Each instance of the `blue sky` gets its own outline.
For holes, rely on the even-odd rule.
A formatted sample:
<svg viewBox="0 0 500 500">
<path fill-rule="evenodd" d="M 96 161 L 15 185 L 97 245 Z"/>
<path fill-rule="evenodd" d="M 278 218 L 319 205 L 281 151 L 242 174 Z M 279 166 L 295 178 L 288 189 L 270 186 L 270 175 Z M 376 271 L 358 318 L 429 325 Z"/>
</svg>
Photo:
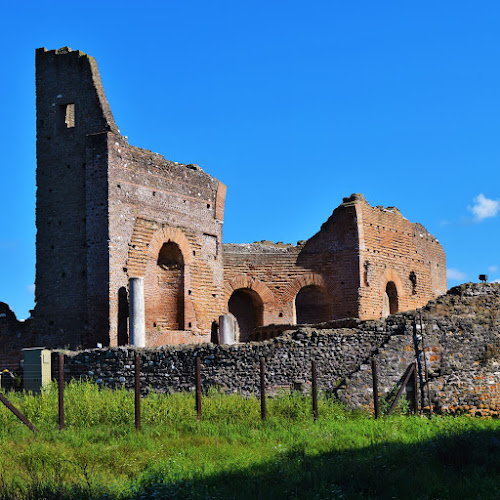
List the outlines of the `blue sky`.
<svg viewBox="0 0 500 500">
<path fill-rule="evenodd" d="M 8 302 L 19 318 L 25 318 L 34 304 L 35 238 L 35 115 L 34 52 L 36 47 L 59 48 L 67 45 L 97 58 L 105 90 L 119 128 L 132 144 L 152 150 L 175 162 L 196 163 L 228 185 L 224 242 L 248 242 L 265 239 L 292 242 L 312 236 L 346 195 L 361 191 L 372 205 L 397 206 L 406 218 L 422 224 L 441 241 L 447 254 L 449 285 L 476 280 L 479 273 L 487 273 L 491 280 L 500 279 L 500 140 L 500 6 L 499 2 L 299 1 L 292 0 L 119 2 L 90 0 L 79 3 L 57 1 L 4 3 L 0 20 L 2 117 L 0 127 L 2 154 L 0 190 L 0 301 Z"/>
</svg>

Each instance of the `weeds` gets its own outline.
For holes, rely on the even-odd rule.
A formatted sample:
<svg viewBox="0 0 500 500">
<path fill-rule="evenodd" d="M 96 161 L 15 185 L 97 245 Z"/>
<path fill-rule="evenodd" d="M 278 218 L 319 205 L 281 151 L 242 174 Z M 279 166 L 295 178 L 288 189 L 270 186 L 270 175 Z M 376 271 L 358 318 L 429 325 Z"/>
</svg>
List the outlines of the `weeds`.
<svg viewBox="0 0 500 500">
<path fill-rule="evenodd" d="M 259 400 L 209 391 L 203 398 L 203 419 L 196 419 L 194 394 L 150 394 L 142 400 L 142 432 L 134 430 L 134 395 L 124 390 L 101 389 L 88 382 L 72 383 L 65 390 L 66 430 L 57 431 L 57 392 L 54 385 L 38 395 L 9 393 L 9 398 L 41 431 L 34 437 L 6 408 L 0 407 L 0 500 L 39 499 L 82 499 L 203 498 L 272 499 L 293 498 L 315 499 L 324 498 L 499 498 L 500 446 L 499 421 L 474 419 L 467 417 L 435 417 L 431 420 L 414 416 L 396 415 L 375 420 L 365 412 L 350 412 L 331 398 L 319 398 L 319 421 L 313 422 L 310 398 L 297 393 L 270 398 L 268 402 L 268 420 L 261 422 Z"/>
</svg>

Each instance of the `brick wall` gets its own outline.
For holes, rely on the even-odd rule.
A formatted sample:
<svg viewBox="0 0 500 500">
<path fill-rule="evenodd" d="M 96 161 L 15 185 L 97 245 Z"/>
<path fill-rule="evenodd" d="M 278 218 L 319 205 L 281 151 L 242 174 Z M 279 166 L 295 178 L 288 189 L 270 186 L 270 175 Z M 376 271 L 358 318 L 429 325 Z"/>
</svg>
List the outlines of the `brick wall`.
<svg viewBox="0 0 500 500">
<path fill-rule="evenodd" d="M 359 290 L 360 300 L 359 317 L 365 319 L 376 318 L 382 316 L 384 296 L 388 282 L 394 283 L 397 290 L 397 311 L 414 309 L 445 293 L 447 288 L 446 277 L 446 263 L 444 251 L 438 241 L 419 224 L 413 224 L 401 215 L 396 207 L 372 207 L 362 198 L 357 204 L 357 216 L 360 238 L 360 273 L 361 277 Z"/>
<path fill-rule="evenodd" d="M 311 379 L 311 360 L 317 361 L 319 385 L 322 390 L 332 392 L 351 407 L 373 407 L 373 397 L 370 358 L 375 355 L 378 361 L 380 398 L 388 397 L 401 383 L 408 365 L 415 360 L 412 323 L 416 313 L 408 312 L 377 320 L 339 320 L 331 330 L 308 327 L 296 328 L 270 340 L 227 346 L 204 344 L 193 346 L 167 346 L 156 349 L 140 349 L 142 370 L 142 385 L 144 392 L 152 388 L 159 392 L 193 390 L 196 358 L 202 359 L 202 382 L 205 387 L 217 387 L 226 392 L 258 393 L 259 388 L 259 359 L 264 356 L 266 364 L 266 383 L 271 393 L 299 385 L 309 386 Z M 463 412 L 488 416 L 497 415 L 500 410 L 500 325 L 496 312 L 500 309 L 500 284 L 476 285 L 468 284 L 457 287 L 424 308 L 421 312 L 425 345 L 421 360 L 425 356 L 429 372 L 428 381 L 431 400 L 435 410 L 452 413 Z M 133 388 L 135 350 L 124 347 L 66 353 L 66 378 L 88 377 L 105 386 Z M 423 405 L 428 405 L 426 385 Z M 54 377 L 57 377 L 57 363 L 53 363 Z"/>
<path fill-rule="evenodd" d="M 50 51 L 39 49 L 36 56 L 37 116 L 37 240 L 36 313 L 37 328 L 48 346 L 91 346 L 99 343 L 115 345 L 128 342 L 128 278 L 138 276 L 144 277 L 147 318 L 147 344 L 152 345 L 200 341 L 209 338 L 212 323 L 224 309 L 222 256 L 221 252 L 225 186 L 193 164 L 185 165 L 166 160 L 163 156 L 130 145 L 117 129 L 104 93 L 95 61 L 83 52 L 64 49 Z M 182 265 L 177 277 L 169 276 L 158 260 L 161 250 L 169 241 L 179 250 Z"/>
<path fill-rule="evenodd" d="M 221 249 L 225 187 L 217 180 L 205 173 L 197 165 L 185 165 L 167 161 L 160 155 L 128 145 L 124 137 L 111 139 L 109 160 L 109 236 L 110 274 L 109 279 L 111 343 L 118 344 L 119 289 L 128 287 L 128 278 L 138 276 L 145 278 L 145 296 L 147 343 L 152 346 L 208 340 L 212 324 L 223 311 L 223 273 Z M 159 265 L 158 260 L 161 250 L 169 240 L 179 253 L 179 262 L 183 263 L 171 287 L 167 287 L 165 280 L 174 279 L 166 277 L 166 270 Z"/>
<path fill-rule="evenodd" d="M 384 297 L 388 282 L 393 282 L 394 307 L 392 312 L 408 310 L 417 307 L 446 292 L 446 269 L 444 253 L 440 244 L 420 224 L 411 224 L 396 208 L 371 207 L 361 195 L 356 194 L 344 200 L 316 235 L 297 246 L 266 242 L 238 245 L 224 245 L 224 260 L 227 304 L 234 292 L 258 294 L 263 310 L 263 319 L 257 326 L 272 324 L 314 323 L 348 317 L 375 318 L 383 316 Z"/>
<path fill-rule="evenodd" d="M 64 48 L 59 50 L 37 49 L 36 54 L 37 156 L 36 249 L 36 328 L 45 334 L 52 345 L 89 345 L 88 333 L 92 328 L 88 309 L 99 292 L 95 287 L 107 264 L 100 252 L 89 247 L 101 244 L 92 233 L 96 228 L 95 219 L 105 215 L 106 193 L 101 184 L 106 180 L 99 172 L 106 157 L 105 142 L 93 136 L 117 130 L 103 91 L 95 60 L 81 52 Z M 101 333 L 106 341 L 107 329 Z M 92 179 L 91 190 L 87 184 Z"/>
<path fill-rule="evenodd" d="M 222 229 L 226 187 L 194 164 L 186 165 L 166 160 L 163 156 L 129 145 L 127 139 L 119 133 L 106 100 L 95 61 L 86 54 L 66 48 L 53 51 L 37 50 L 37 228 L 36 323 L 47 345 L 90 346 L 97 344 L 115 345 L 128 343 L 128 278 L 144 276 L 145 286 L 147 345 L 152 346 L 208 340 L 213 322 L 228 309 L 240 318 L 242 338 L 250 338 L 254 326 L 317 322 L 347 317 L 374 318 L 392 312 L 413 308 L 446 291 L 445 257 L 440 245 L 422 226 L 408 222 L 395 208 L 371 207 L 360 194 L 345 199 L 314 237 L 295 246 L 265 242 L 243 245 L 224 245 L 222 251 Z M 177 256 L 172 264 L 160 262 L 166 244 Z"/>
</svg>

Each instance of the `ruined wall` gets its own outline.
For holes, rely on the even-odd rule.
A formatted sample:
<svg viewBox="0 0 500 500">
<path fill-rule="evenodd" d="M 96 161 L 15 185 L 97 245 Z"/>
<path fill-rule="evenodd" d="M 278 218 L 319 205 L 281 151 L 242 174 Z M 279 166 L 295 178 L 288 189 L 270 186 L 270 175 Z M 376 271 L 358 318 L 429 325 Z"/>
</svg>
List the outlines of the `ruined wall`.
<svg viewBox="0 0 500 500">
<path fill-rule="evenodd" d="M 14 313 L 6 303 L 0 302 L 0 372 L 6 369 L 10 371 L 14 371 L 19 372 L 19 368 L 22 357 L 22 349 L 26 347 L 35 347 L 40 339 L 35 335 L 32 317 L 22 321 L 18 321 Z"/>
<path fill-rule="evenodd" d="M 371 207 L 361 194 L 355 194 L 345 199 L 315 236 L 297 246 L 265 242 L 242 245 L 224 245 L 226 297 L 227 304 L 235 290 L 251 290 L 257 294 L 262 304 L 263 316 L 257 326 L 272 324 L 316 323 L 340 318 L 355 317 L 369 319 L 385 316 L 390 312 L 411 310 L 446 292 L 446 271 L 445 256 L 440 243 L 419 224 L 411 224 L 396 208 Z M 388 282 L 394 282 L 394 297 L 385 297 Z M 304 298 L 300 293 L 306 288 L 317 291 Z M 387 303 L 388 311 L 384 310 L 384 299 Z M 302 307 L 304 314 L 296 312 Z"/>
<path fill-rule="evenodd" d="M 129 277 L 145 277 L 146 334 L 148 346 L 168 344 L 200 342 L 209 340 L 211 325 L 223 311 L 222 229 L 225 197 L 225 186 L 195 165 L 185 165 L 167 161 L 160 155 L 128 145 L 125 137 L 119 137 L 109 147 L 109 177 L 110 289 L 111 340 L 113 345 L 128 343 L 118 330 L 120 311 L 119 292 L 127 287 Z M 170 245 L 175 260 L 160 262 L 159 257 L 165 244 Z"/>
<path fill-rule="evenodd" d="M 194 389 L 196 356 L 202 360 L 202 382 L 204 387 L 216 387 L 225 392 L 259 393 L 259 364 L 261 356 L 266 360 L 267 383 L 271 392 L 292 387 L 298 384 L 309 385 L 311 376 L 311 360 L 316 359 L 319 384 L 323 390 L 333 391 L 343 377 L 357 369 L 369 357 L 371 352 L 386 338 L 383 324 L 371 331 L 346 330 L 335 332 L 316 331 L 309 329 L 302 329 L 268 341 L 257 343 L 245 343 L 231 346 L 208 344 L 185 346 L 164 346 L 154 350 L 148 349 L 140 350 L 142 371 L 141 382 L 145 391 L 150 388 L 161 393 L 173 391 L 189 391 Z M 118 348 L 90 350 L 66 355 L 65 378 L 88 377 L 103 385 L 118 388 L 124 384 L 129 388 L 133 388 L 135 371 L 134 362 L 136 350 L 124 347 Z M 54 356 L 53 375 L 57 377 L 57 364 Z"/>
<path fill-rule="evenodd" d="M 357 258 L 357 229 L 353 207 L 347 202 L 337 208 L 318 233 L 306 242 L 301 242 L 297 246 L 264 242 L 249 244 L 224 244 L 224 272 L 226 291 L 226 305 L 236 290 L 251 290 L 258 295 L 263 307 L 262 321 L 257 325 L 296 323 L 301 314 L 297 314 L 296 296 L 307 288 L 309 295 L 302 299 L 302 309 L 311 311 L 319 301 L 324 300 L 324 305 L 308 315 L 302 315 L 306 320 L 352 317 L 357 315 L 357 284 L 359 280 Z"/>
<path fill-rule="evenodd" d="M 363 319 L 377 318 L 383 315 L 384 295 L 388 282 L 393 282 L 397 290 L 397 311 L 411 310 L 424 305 L 431 299 L 447 292 L 445 253 L 435 237 L 430 234 L 419 224 L 413 224 L 401 215 L 396 207 L 372 207 L 361 197 L 356 205 L 360 239 L 360 256 L 359 260 L 361 280 L 359 289 L 360 303 L 359 317 Z"/>
<path fill-rule="evenodd" d="M 373 396 L 370 357 L 375 355 L 378 361 L 380 398 L 386 397 L 398 387 L 409 364 L 415 360 L 412 322 L 415 315 L 413 311 L 371 321 L 345 320 L 342 327 L 331 329 L 300 328 L 268 341 L 228 346 L 206 345 L 169 347 L 153 350 L 140 350 L 143 369 L 143 388 L 150 387 L 159 392 L 193 390 L 196 356 L 202 359 L 202 382 L 205 387 L 215 386 L 229 392 L 257 393 L 259 386 L 259 360 L 262 355 L 266 359 L 267 383 L 272 391 L 288 389 L 299 384 L 307 386 L 311 379 L 311 360 L 317 360 L 320 387 L 326 391 L 333 391 L 342 400 L 352 407 L 373 406 Z M 484 415 L 498 414 L 500 408 L 500 284 L 468 284 L 453 288 L 448 294 L 431 303 L 421 311 L 425 344 L 425 356 L 428 364 L 431 401 L 436 410 L 446 412 L 467 412 Z M 90 377 L 99 383 L 113 387 L 132 387 L 134 378 L 134 351 L 125 348 L 68 353 L 66 360 L 67 377 Z"/>
<path fill-rule="evenodd" d="M 107 336 L 107 324 L 103 319 L 103 313 L 89 315 L 95 297 L 100 302 L 103 297 L 101 289 L 107 273 L 107 258 L 102 249 L 107 243 L 105 219 L 106 215 L 106 178 L 102 174 L 106 153 L 106 134 L 117 130 L 103 91 L 96 63 L 90 56 L 67 48 L 49 51 L 45 48 L 36 50 L 37 165 L 36 240 L 36 305 L 35 312 L 37 329 L 47 335 L 50 345 L 91 345 L 87 342 L 88 332 L 98 327 L 105 341 Z M 92 326 L 88 318 L 94 319 Z"/>
<path fill-rule="evenodd" d="M 104 93 L 95 61 L 83 52 L 64 49 L 50 51 L 39 49 L 36 56 L 37 112 L 37 235 L 36 316 L 37 330 L 44 334 L 44 343 L 53 346 L 94 346 L 97 342 L 114 345 L 128 343 L 128 278 L 144 277 L 148 345 L 194 342 L 209 338 L 212 323 L 224 309 L 222 256 L 221 252 L 225 194 L 226 187 L 194 165 L 184 165 L 165 160 L 163 156 L 130 145 L 117 129 Z M 175 263 L 161 258 L 163 246 L 169 243 L 179 255 Z"/>
<path fill-rule="evenodd" d="M 468 283 L 453 288 L 445 295 L 430 303 L 422 309 L 422 331 L 417 321 L 418 334 L 424 336 L 425 357 L 428 369 L 431 401 L 436 410 L 453 413 L 465 412 L 489 415 L 490 411 L 499 412 L 500 406 L 500 284 L 477 284 Z M 404 330 L 400 328 L 376 352 L 381 378 L 380 393 L 386 396 L 401 382 L 402 373 L 415 358 L 412 327 L 410 320 L 412 312 L 399 315 L 401 324 L 406 323 Z M 349 376 L 338 392 L 341 399 L 355 406 L 370 405 L 373 397 L 371 373 L 367 365 L 362 365 Z M 425 404 L 429 404 L 425 390 Z"/>
<path fill-rule="evenodd" d="M 344 200 L 316 235 L 296 246 L 262 243 L 221 246 L 226 187 L 194 164 L 186 165 L 166 160 L 163 156 L 130 145 L 118 131 L 106 99 L 95 60 L 81 52 L 66 48 L 50 51 L 39 49 L 36 56 L 37 112 L 37 229 L 36 318 L 38 331 L 44 334 L 45 344 L 70 346 L 115 345 L 128 344 L 128 278 L 144 276 L 147 346 L 207 341 L 213 323 L 223 311 L 236 312 L 243 341 L 250 339 L 253 328 L 268 324 L 316 323 L 344 317 L 376 318 L 382 314 L 416 307 L 445 291 L 445 263 L 442 248 L 420 225 L 412 225 L 395 209 L 372 208 L 358 193 Z M 393 283 L 393 289 L 386 291 L 387 282 Z"/>
</svg>

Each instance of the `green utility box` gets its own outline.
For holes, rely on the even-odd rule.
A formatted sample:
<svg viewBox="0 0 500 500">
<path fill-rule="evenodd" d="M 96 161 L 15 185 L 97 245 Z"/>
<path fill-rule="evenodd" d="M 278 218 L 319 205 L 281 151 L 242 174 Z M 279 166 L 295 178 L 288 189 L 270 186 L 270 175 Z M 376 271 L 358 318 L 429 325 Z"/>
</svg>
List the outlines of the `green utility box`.
<svg viewBox="0 0 500 500">
<path fill-rule="evenodd" d="M 41 347 L 23 349 L 23 357 L 24 361 L 23 366 L 24 389 L 27 391 L 40 392 L 41 388 L 51 382 L 51 350 Z"/>
</svg>

